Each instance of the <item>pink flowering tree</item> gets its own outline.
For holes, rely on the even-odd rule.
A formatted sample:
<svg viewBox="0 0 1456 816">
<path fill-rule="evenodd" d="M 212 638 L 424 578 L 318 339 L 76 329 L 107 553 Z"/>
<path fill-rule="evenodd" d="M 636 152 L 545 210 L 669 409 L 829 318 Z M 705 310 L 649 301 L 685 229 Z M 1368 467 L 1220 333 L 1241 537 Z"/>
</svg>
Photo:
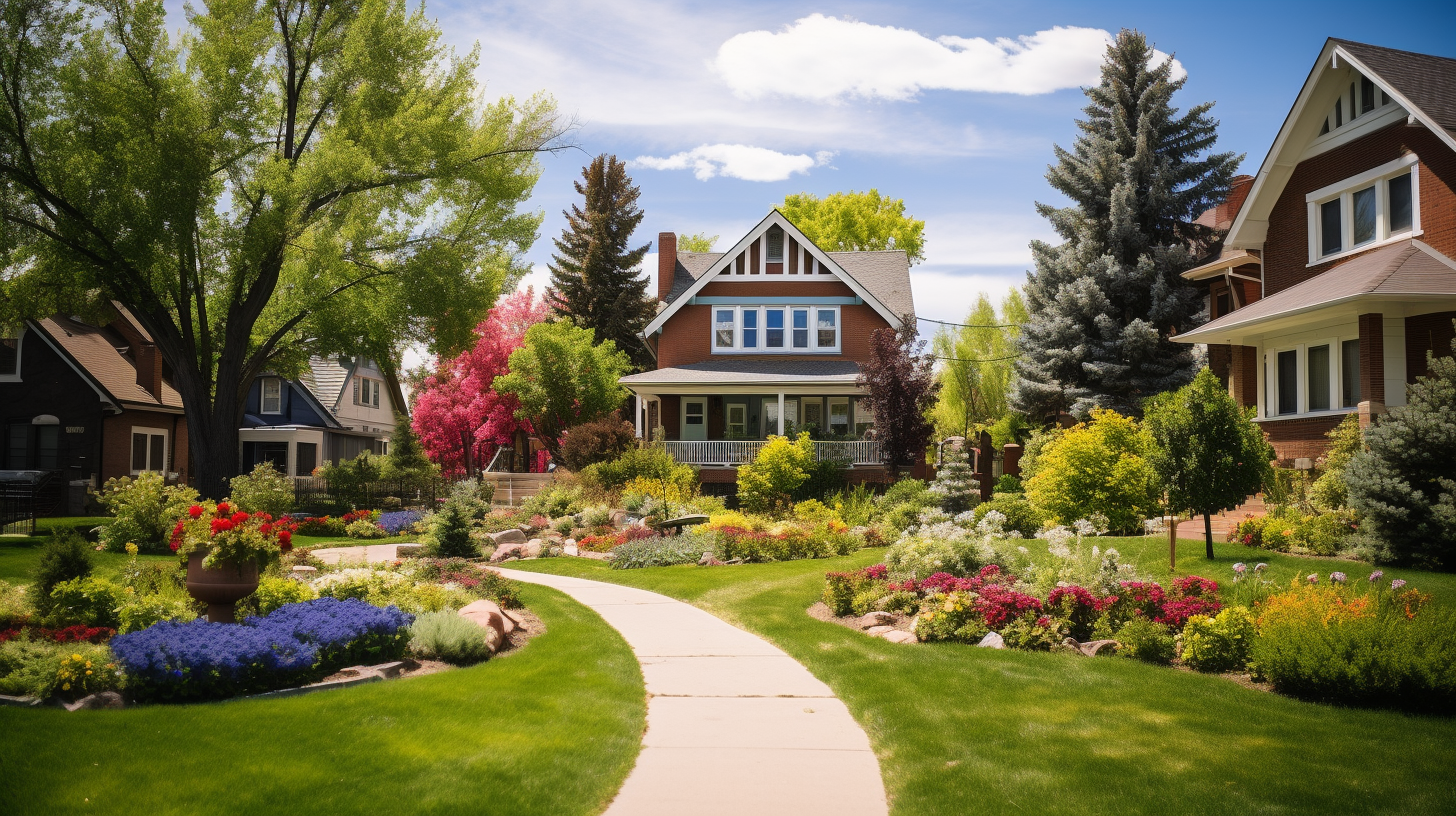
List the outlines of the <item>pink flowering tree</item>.
<svg viewBox="0 0 1456 816">
<path fill-rule="evenodd" d="M 428 457 L 440 466 L 446 476 L 462 476 L 486 467 L 498 446 L 509 445 L 517 430 L 532 431 L 529 423 L 515 417 L 520 404 L 514 395 L 492 390 L 493 379 L 507 372 L 510 353 L 522 346 L 527 328 L 548 318 L 550 308 L 528 288 L 501 298 L 477 327 L 476 345 L 452 359 L 437 358 L 434 372 L 426 377 L 415 398 L 412 424 Z"/>
</svg>

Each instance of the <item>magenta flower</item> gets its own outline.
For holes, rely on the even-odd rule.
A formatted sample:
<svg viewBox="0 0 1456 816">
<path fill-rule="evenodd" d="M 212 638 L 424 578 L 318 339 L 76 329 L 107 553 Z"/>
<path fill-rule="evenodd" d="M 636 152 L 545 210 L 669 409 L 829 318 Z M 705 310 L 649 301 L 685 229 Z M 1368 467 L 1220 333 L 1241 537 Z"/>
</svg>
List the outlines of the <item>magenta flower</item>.
<svg viewBox="0 0 1456 816">
<path fill-rule="evenodd" d="M 1233 571 L 1238 575 L 1242 576 L 1246 572 L 1247 568 L 1246 564 L 1240 562 L 1233 565 Z"/>
<path fill-rule="evenodd" d="M 1310 574 L 1307 579 L 1310 584 L 1313 585 L 1317 584 L 1319 579 L 1317 574 Z"/>
<path fill-rule="evenodd" d="M 1372 583 L 1378 581 L 1383 578 L 1383 571 L 1375 570 L 1369 576 L 1368 580 Z"/>
<path fill-rule="evenodd" d="M 1406 586 L 1407 582 L 1403 579 L 1396 579 L 1391 582 L 1391 590 L 1398 590 Z"/>
<path fill-rule="evenodd" d="M 1337 571 L 1330 574 L 1331 582 L 1338 584 L 1342 584 L 1346 582 L 1347 577 L 1345 573 Z"/>
</svg>

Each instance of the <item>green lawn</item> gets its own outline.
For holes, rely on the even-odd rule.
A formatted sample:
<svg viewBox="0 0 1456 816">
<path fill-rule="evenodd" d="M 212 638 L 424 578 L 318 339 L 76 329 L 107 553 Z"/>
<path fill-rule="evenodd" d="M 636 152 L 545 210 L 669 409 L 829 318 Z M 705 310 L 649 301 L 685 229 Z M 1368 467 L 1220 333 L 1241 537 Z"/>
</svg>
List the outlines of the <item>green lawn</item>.
<svg viewBox="0 0 1456 816">
<path fill-rule="evenodd" d="M 10 816 L 81 813 L 132 814 L 502 814 L 595 814 L 609 802 L 635 761 L 644 727 L 645 697 L 639 666 L 625 642 L 592 611 L 549 589 L 522 584 L 521 597 L 546 623 L 548 630 L 520 652 L 468 669 L 292 698 L 90 712 L 0 709 L 0 812 Z"/>
<path fill-rule="evenodd" d="M 651 589 L 684 600 L 769 638 L 830 685 L 871 735 L 895 814 L 1213 814 L 1456 813 L 1456 790 L 1448 776 L 1456 756 L 1456 720 L 1308 704 L 1240 686 L 1226 679 L 1117 659 L 988 650 L 961 644 L 895 645 L 812 619 L 803 611 L 819 598 L 823 572 L 874 564 L 884 556 L 881 549 L 836 559 L 705 569 L 693 566 L 617 571 L 585 558 L 514 562 L 510 567 L 584 577 Z M 1234 561 L 1266 561 L 1292 573 L 1308 561 L 1224 546 L 1214 569 L 1207 569 L 1200 543 L 1182 542 L 1181 571 L 1223 575 Z M 1153 574 L 1166 579 L 1166 540 L 1111 542 L 1139 562 L 1163 564 Z M 1416 573 L 1407 578 L 1450 598 L 1451 577 Z M 1337 569 L 1364 576 L 1362 565 L 1319 560 L 1321 574 Z"/>
</svg>

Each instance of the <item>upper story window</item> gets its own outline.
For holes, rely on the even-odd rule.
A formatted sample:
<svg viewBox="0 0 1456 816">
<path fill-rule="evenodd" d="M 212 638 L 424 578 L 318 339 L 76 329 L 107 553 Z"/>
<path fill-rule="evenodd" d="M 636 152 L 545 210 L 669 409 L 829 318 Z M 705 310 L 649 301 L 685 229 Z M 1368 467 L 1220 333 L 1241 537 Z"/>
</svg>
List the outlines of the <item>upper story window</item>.
<svg viewBox="0 0 1456 816">
<path fill-rule="evenodd" d="M 355 379 L 354 394 L 354 404 L 376 408 L 380 407 L 380 394 L 382 382 L 371 378 L 359 377 Z"/>
<path fill-rule="evenodd" d="M 277 378 L 266 378 L 261 381 L 261 412 L 265 414 L 282 414 L 282 381 Z"/>
<path fill-rule="evenodd" d="M 783 231 L 777 228 L 772 228 L 766 232 L 766 261 L 770 263 L 781 263 L 784 259 L 784 235 Z"/>
<path fill-rule="evenodd" d="M 838 353 L 840 349 L 840 309 L 836 306 L 713 306 L 712 311 L 712 353 Z"/>
<path fill-rule="evenodd" d="M 1313 265 L 1388 242 L 1420 235 L 1419 216 L 1417 158 L 1413 153 L 1401 158 L 1351 178 L 1312 192 L 1306 196 L 1309 224 L 1309 264 Z"/>
</svg>

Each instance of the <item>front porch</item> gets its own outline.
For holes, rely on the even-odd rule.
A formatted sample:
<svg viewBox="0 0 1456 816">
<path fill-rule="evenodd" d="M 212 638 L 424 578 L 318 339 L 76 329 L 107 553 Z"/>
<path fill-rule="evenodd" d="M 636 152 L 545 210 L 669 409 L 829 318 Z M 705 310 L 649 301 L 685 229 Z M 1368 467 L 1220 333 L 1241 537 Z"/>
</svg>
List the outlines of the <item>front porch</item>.
<svg viewBox="0 0 1456 816">
<path fill-rule="evenodd" d="M 702 441 L 668 441 L 664 443 L 667 451 L 677 462 L 706 466 L 736 467 L 755 458 L 760 450 L 767 444 L 767 440 L 706 440 Z M 813 441 L 817 460 L 837 460 L 852 466 L 880 465 L 882 461 L 879 443 L 873 440 L 817 441 Z"/>
</svg>

